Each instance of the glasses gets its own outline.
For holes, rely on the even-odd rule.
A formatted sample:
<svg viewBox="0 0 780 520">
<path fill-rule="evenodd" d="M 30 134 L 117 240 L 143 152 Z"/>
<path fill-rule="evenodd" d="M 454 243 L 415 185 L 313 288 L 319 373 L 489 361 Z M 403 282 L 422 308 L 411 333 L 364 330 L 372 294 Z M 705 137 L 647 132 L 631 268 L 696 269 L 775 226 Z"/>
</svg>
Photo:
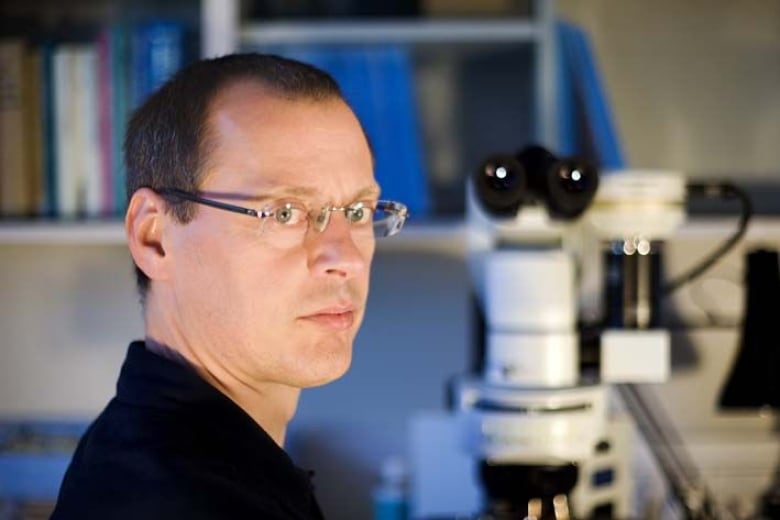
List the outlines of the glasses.
<svg viewBox="0 0 780 520">
<path fill-rule="evenodd" d="M 358 201 L 344 207 L 324 206 L 318 210 L 310 210 L 300 202 L 286 201 L 278 201 L 267 204 L 261 209 L 252 209 L 209 199 L 177 188 L 164 188 L 156 191 L 161 195 L 170 196 L 219 209 L 255 217 L 261 221 L 261 233 L 275 238 L 288 245 L 293 245 L 301 243 L 310 226 L 322 233 L 326 228 L 333 212 L 342 212 L 350 225 L 353 238 L 358 239 L 378 238 L 391 236 L 400 232 L 408 215 L 408 208 L 400 202 L 381 200 L 374 203 Z"/>
</svg>

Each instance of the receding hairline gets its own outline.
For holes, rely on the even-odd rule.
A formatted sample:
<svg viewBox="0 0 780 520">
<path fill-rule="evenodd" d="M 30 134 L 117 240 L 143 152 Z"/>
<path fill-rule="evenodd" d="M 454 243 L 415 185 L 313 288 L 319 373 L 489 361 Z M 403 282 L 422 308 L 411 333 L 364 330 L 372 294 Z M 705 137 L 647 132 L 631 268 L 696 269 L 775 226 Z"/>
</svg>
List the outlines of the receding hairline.
<svg viewBox="0 0 780 520">
<path fill-rule="evenodd" d="M 200 156 L 201 172 L 204 176 L 211 166 L 210 161 L 218 143 L 218 138 L 214 122 L 214 118 L 223 102 L 227 102 L 230 95 L 241 89 L 248 89 L 248 93 L 259 94 L 270 101 L 289 102 L 309 102 L 318 104 L 332 102 L 340 103 L 350 111 L 358 122 L 371 155 L 372 163 L 376 161 L 373 147 L 363 126 L 354 111 L 339 90 L 333 90 L 319 89 L 315 92 L 307 91 L 288 91 L 262 78 L 251 76 L 241 76 L 233 79 L 221 86 L 208 102 L 203 119 L 203 130 L 198 148 L 198 152 Z"/>
<path fill-rule="evenodd" d="M 299 86 L 274 83 L 274 80 L 260 76 L 249 74 L 242 74 L 231 78 L 225 81 L 216 92 L 214 98 L 218 98 L 226 92 L 230 90 L 244 86 L 260 89 L 269 95 L 276 98 L 292 100 L 302 100 L 309 99 L 315 101 L 324 101 L 330 99 L 339 99 L 343 100 L 343 95 L 337 84 L 333 83 L 332 87 L 327 84 L 323 84 L 311 86 Z"/>
</svg>

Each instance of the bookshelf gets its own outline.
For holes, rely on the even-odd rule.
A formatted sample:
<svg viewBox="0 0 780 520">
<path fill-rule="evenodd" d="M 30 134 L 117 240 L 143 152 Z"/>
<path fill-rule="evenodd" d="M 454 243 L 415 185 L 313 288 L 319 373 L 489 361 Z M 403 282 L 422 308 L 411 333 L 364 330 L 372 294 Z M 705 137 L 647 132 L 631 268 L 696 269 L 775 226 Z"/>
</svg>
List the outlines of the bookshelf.
<svg viewBox="0 0 780 520">
<path fill-rule="evenodd" d="M 521 143 L 530 138 L 553 149 L 558 141 L 554 22 L 554 3 L 550 0 L 530 0 L 530 16 L 505 19 L 364 19 L 312 21 L 272 21 L 241 19 L 241 0 L 201 0 L 197 2 L 176 2 L 179 16 L 185 3 L 191 7 L 186 24 L 192 24 L 192 7 L 200 11 L 200 54 L 207 57 L 238 50 L 259 50 L 269 46 L 319 45 L 362 46 L 397 44 L 412 49 L 455 49 L 455 53 L 469 54 L 475 48 L 509 45 L 524 45 L 531 49 L 531 65 L 527 54 L 518 57 L 518 67 L 530 69 L 530 87 L 521 96 L 530 94 L 533 113 L 526 116 L 524 124 L 532 126 L 532 130 L 513 139 L 511 143 Z M 81 222 L 71 218 L 61 225 L 44 220 L 39 223 L 5 225 L 3 232 L 18 243 L 24 243 L 26 234 L 30 234 L 29 243 L 40 243 L 43 236 L 57 243 L 59 234 L 70 237 L 96 233 L 95 243 L 104 242 L 111 223 L 98 224 L 91 218 Z M 115 20 L 126 7 L 122 0 L 85 4 L 77 3 L 83 16 L 87 16 L 90 24 L 98 24 L 100 15 Z M 42 1 L 32 4 L 25 12 L 38 9 L 49 26 L 64 16 L 64 11 L 55 9 L 56 3 Z M 113 143 L 110 161 L 114 161 L 114 171 L 118 170 L 118 143 Z M 457 219 L 463 213 L 461 206 L 453 211 L 444 209 L 446 218 Z M 113 205 L 123 198 L 119 184 L 111 180 L 116 185 Z M 463 172 L 450 169 L 447 175 L 457 180 L 463 178 Z M 430 179 L 433 174 L 424 166 L 423 176 Z M 147 2 L 146 9 L 155 12 L 155 4 Z M 460 164 L 473 164 L 473 154 Z M 442 215 L 434 208 L 431 216 Z M 118 175 L 101 173 L 102 178 Z M 91 186 L 94 192 L 105 188 Z M 460 200 L 462 195 L 456 192 L 455 197 Z M 94 153 L 80 153 L 86 157 Z M 11 2 L 20 6 L 24 2 Z"/>
<path fill-rule="evenodd" d="M 526 3 L 527 13 L 504 18 L 366 18 L 309 20 L 240 18 L 239 2 L 232 0 L 222 14 L 223 22 L 203 26 L 202 50 L 205 56 L 218 55 L 226 49 L 280 53 L 301 59 L 307 59 L 331 72 L 343 85 L 347 98 L 363 121 L 372 141 L 375 134 L 405 135 L 389 120 L 377 127 L 369 107 L 376 106 L 378 96 L 404 95 L 388 88 L 372 100 L 362 92 L 395 80 L 394 76 L 379 72 L 385 64 L 399 59 L 411 69 L 419 137 L 413 140 L 422 143 L 422 182 L 428 186 L 401 192 L 411 194 L 405 199 L 415 215 L 463 216 L 465 175 L 489 153 L 498 150 L 511 150 L 531 140 L 557 150 L 559 141 L 554 1 L 532 0 Z M 394 174 L 389 174 L 384 163 L 396 161 L 379 142 L 377 146 L 377 179 L 392 199 L 395 195 Z M 406 178 L 400 182 L 408 187 L 419 186 L 416 162 L 402 163 Z M 204 12 L 226 7 L 224 2 L 205 0 Z M 441 99 L 449 99 L 449 108 L 442 108 Z M 427 201 L 424 205 L 416 205 L 415 198 Z M 342 70 L 347 60 L 353 69 Z M 218 26 L 221 33 L 208 34 Z M 418 190 L 428 194 L 416 198 Z M 333 58 L 339 52 L 344 58 Z"/>
<path fill-rule="evenodd" d="M 33 220 L 31 221 L 6 221 L 0 222 L 0 246 L 28 246 L 52 244 L 69 245 L 118 245 L 124 243 L 124 231 L 122 223 L 115 221 L 92 220 L 88 221 L 44 220 Z"/>
<path fill-rule="evenodd" d="M 117 216 L 110 219 L 0 219 L 0 286 L 4 287 L 0 303 L 0 329 L 4 332 L 0 350 L 0 415 L 91 414 L 111 395 L 126 338 L 139 336 L 140 317 L 134 292 L 130 260 L 125 246 L 123 226 Z M 360 44 L 390 41 L 419 48 L 443 47 L 467 53 L 471 47 L 523 45 L 531 51 L 517 59 L 533 59 L 530 91 L 534 99 L 536 132 L 542 142 L 555 143 L 556 108 L 553 24 L 554 3 L 546 0 L 532 0 L 532 17 L 500 20 L 358 20 L 321 23 L 242 20 L 239 0 L 202 0 L 198 2 L 176 2 L 176 6 L 195 5 L 200 15 L 200 44 L 202 56 L 213 56 L 238 49 L 269 44 L 318 43 Z M 465 224 L 461 215 L 431 218 L 414 215 L 400 236 L 378 243 L 378 254 L 394 258 L 436 255 L 461 263 L 465 252 Z M 97 2 L 76 2 L 75 10 L 89 16 L 90 24 L 116 15 L 117 10 L 104 7 L 131 4 L 120 0 Z M 37 9 L 50 25 L 66 12 L 56 1 L 26 2 L 15 0 L 14 4 L 34 13 Z M 62 377 L 48 368 L 42 374 L 33 374 L 33 367 L 47 366 L 56 358 Z M 24 371 L 31 371 L 24 389 L 13 386 Z M 88 366 L 101 376 L 93 381 L 85 372 Z M 67 383 L 83 378 L 84 389 Z M 153 13 L 157 4 L 142 2 Z M 102 351 L 109 344 L 117 350 Z M 47 320 L 44 327 L 37 324 L 40 319 Z M 54 5 L 59 10 L 45 11 Z"/>
<path fill-rule="evenodd" d="M 271 45 L 298 44 L 346 44 L 365 45 L 395 43 L 411 45 L 450 45 L 528 43 L 534 46 L 533 90 L 535 102 L 536 137 L 540 143 L 555 149 L 558 140 L 557 117 L 556 54 L 554 31 L 555 17 L 555 0 L 531 0 L 531 14 L 529 18 L 470 20 L 451 19 L 412 21 L 402 19 L 392 20 L 364 20 L 301 22 L 283 22 L 255 20 L 240 20 L 240 0 L 203 0 L 202 50 L 203 56 L 216 56 L 234 49 L 256 48 Z"/>
<path fill-rule="evenodd" d="M 259 22 L 243 24 L 239 34 L 239 44 L 251 46 L 274 44 L 347 44 L 367 45 L 385 43 L 424 44 L 502 43 L 511 42 L 532 42 L 541 38 L 541 26 L 529 20 L 509 21 L 485 20 L 466 21 L 452 20 L 408 21 L 404 20 L 386 21 L 370 20 L 358 22 L 333 21 L 317 22 Z"/>
<path fill-rule="evenodd" d="M 47 352 L 61 360 L 64 371 L 79 374 L 94 351 L 81 349 L 81 344 L 94 345 L 125 341 L 139 325 L 122 223 L 117 217 L 110 219 L 0 219 L 0 285 L 4 286 L 0 305 L 7 310 L 0 317 L 5 353 L 0 347 L 0 382 L 0 414 L 48 413 L 62 410 L 91 411 L 104 402 L 112 387 L 74 392 L 62 378 L 48 377 L 40 380 L 41 389 L 22 399 L 9 382 L 15 381 L 14 367 L 34 366 L 33 359 L 46 359 Z M 466 53 L 473 47 L 523 45 L 531 51 L 516 59 L 532 62 L 530 79 L 534 110 L 535 130 L 540 141 L 553 146 L 556 140 L 555 42 L 553 37 L 554 3 L 549 0 L 531 0 L 531 17 L 505 19 L 467 20 L 408 19 L 331 21 L 324 23 L 267 21 L 242 19 L 239 0 L 177 1 L 164 9 L 195 9 L 200 15 L 200 48 L 202 56 L 212 56 L 239 49 L 274 44 L 316 43 L 321 44 L 377 44 L 391 42 L 418 48 L 443 47 Z M 414 215 L 401 235 L 378 243 L 379 253 L 424 254 L 441 252 L 462 259 L 465 248 L 465 226 L 462 216 L 450 215 L 438 220 Z M 112 18 L 134 2 L 119 0 L 76 2 L 68 10 L 54 0 L 27 2 L 15 0 L 9 4 L 22 12 L 40 16 L 43 27 L 52 27 L 71 13 L 86 17 L 91 25 Z M 115 307 L 123 309 L 116 315 L 131 315 L 117 327 L 110 319 L 100 320 L 94 331 L 83 328 L 94 323 L 87 315 Z M 64 355 L 39 346 L 61 343 L 71 356 Z M 36 329 L 36 318 L 54 316 L 58 321 Z M 143 8 L 155 14 L 157 3 L 143 1 Z M 121 352 L 109 355 L 111 363 L 119 363 Z M 75 318 L 82 329 L 70 330 Z M 115 372 L 111 367 L 109 381 L 112 386 Z M 97 282 L 90 281 L 90 275 L 97 276 Z"/>
<path fill-rule="evenodd" d="M 2 290 L 0 321 L 0 419 L 48 418 L 87 421 L 110 399 L 128 340 L 142 336 L 143 325 L 135 291 L 130 259 L 125 245 L 123 223 L 117 219 L 0 219 L 0 286 Z M 367 20 L 320 23 L 242 20 L 240 0 L 202 0 L 198 2 L 174 2 L 196 4 L 200 17 L 200 53 L 207 57 L 264 45 L 319 44 L 402 44 L 418 48 L 455 47 L 468 53 L 468 47 L 519 45 L 529 46 L 534 62 L 530 88 L 534 98 L 536 133 L 542 142 L 555 145 L 556 103 L 552 1 L 533 0 L 533 17 L 509 20 Z M 377 243 L 375 306 L 384 314 L 381 294 L 392 297 L 404 283 L 422 276 L 416 291 L 430 291 L 425 309 L 444 307 L 435 300 L 442 290 L 458 293 L 465 280 L 465 224 L 459 215 L 439 219 L 414 216 L 400 235 Z M 94 0 L 73 3 L 94 21 L 116 12 L 104 6 L 133 3 L 128 1 Z M 57 12 L 67 12 L 59 2 L 36 0 L 29 8 L 42 10 L 59 5 Z M 391 337 L 369 323 L 365 335 L 380 338 Z M 452 315 L 462 315 L 456 299 Z M 528 67 L 528 54 L 519 58 Z M 141 2 L 154 11 L 153 2 Z M 423 285 L 434 278 L 433 288 Z M 425 315 L 415 307 L 411 314 Z"/>
</svg>

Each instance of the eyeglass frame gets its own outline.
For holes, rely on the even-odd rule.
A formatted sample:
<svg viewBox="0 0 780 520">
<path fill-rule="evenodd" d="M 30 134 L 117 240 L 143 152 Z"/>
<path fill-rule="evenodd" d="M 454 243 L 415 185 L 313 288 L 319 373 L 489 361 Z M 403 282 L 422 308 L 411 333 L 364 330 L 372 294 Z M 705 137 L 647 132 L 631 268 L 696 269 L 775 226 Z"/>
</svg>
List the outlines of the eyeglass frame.
<svg viewBox="0 0 780 520">
<path fill-rule="evenodd" d="M 219 201 L 176 188 L 161 188 L 154 191 L 160 195 L 177 197 L 192 202 L 223 210 L 258 218 L 263 223 L 265 219 L 273 216 L 274 211 L 258 210 Z M 401 202 L 386 200 L 378 200 L 373 207 L 367 206 L 374 212 L 381 207 L 382 211 L 388 212 L 395 217 L 395 224 L 388 227 L 384 234 L 374 237 L 379 238 L 392 236 L 400 232 L 409 214 L 407 206 Z M 350 205 L 340 207 L 329 205 L 322 206 L 318 213 L 313 210 L 307 212 L 307 231 L 314 222 L 314 228 L 323 233 L 330 221 L 330 214 L 335 211 L 345 212 L 358 202 L 354 202 Z M 317 224 L 316 218 L 311 215 L 328 215 L 321 225 Z M 376 230 L 374 222 L 371 227 Z"/>
</svg>

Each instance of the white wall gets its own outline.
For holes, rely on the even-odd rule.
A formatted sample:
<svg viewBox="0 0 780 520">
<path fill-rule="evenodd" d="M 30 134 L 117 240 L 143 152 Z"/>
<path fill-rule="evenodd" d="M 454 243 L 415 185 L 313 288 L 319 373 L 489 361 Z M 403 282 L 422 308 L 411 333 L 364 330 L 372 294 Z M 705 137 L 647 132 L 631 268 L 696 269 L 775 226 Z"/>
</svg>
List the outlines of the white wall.
<svg viewBox="0 0 780 520">
<path fill-rule="evenodd" d="M 681 169 L 695 176 L 746 174 L 751 177 L 780 179 L 780 3 L 775 0 L 556 0 L 560 16 L 584 27 L 591 37 L 612 105 L 621 139 L 631 166 Z"/>
<path fill-rule="evenodd" d="M 404 454 L 408 448 L 408 421 L 422 410 L 443 410 L 446 380 L 467 370 L 471 342 L 470 285 L 464 260 L 455 247 L 438 249 L 429 244 L 423 247 L 381 247 L 375 261 L 368 315 L 356 343 L 352 369 L 344 378 L 327 386 L 305 391 L 289 436 L 289 447 L 300 464 L 317 470 L 317 488 L 325 511 L 332 518 L 368 518 L 371 492 L 382 460 L 389 455 Z M 87 419 L 97 413 L 111 396 L 128 341 L 141 336 L 141 323 L 127 251 L 120 245 L 5 245 L 0 245 L 0 419 L 7 416 L 75 416 Z M 714 402 L 738 342 L 736 328 L 677 331 L 673 347 L 677 361 L 672 381 L 655 388 L 661 404 L 678 425 L 703 466 L 717 469 L 721 484 L 727 483 L 740 453 L 755 452 L 752 465 L 739 474 L 757 493 L 763 486 L 776 458 L 771 435 L 772 421 L 754 415 L 723 415 Z M 762 244 L 780 249 L 780 219 L 756 221 L 746 242 L 692 289 L 682 291 L 673 302 L 688 322 L 706 325 L 704 310 L 736 325 L 742 313 L 743 253 Z M 670 274 L 679 274 L 711 249 L 732 230 L 732 218 L 685 228 L 669 246 L 666 257 Z M 729 460 L 713 459 L 713 455 L 724 454 L 731 449 Z"/>
<path fill-rule="evenodd" d="M 30 416 L 91 417 L 104 406 L 113 394 L 118 371 L 130 340 L 143 336 L 142 321 L 134 290 L 130 259 L 126 247 L 118 245 L 17 245 L 1 244 L 0 253 L 0 416 Z"/>
</svg>

